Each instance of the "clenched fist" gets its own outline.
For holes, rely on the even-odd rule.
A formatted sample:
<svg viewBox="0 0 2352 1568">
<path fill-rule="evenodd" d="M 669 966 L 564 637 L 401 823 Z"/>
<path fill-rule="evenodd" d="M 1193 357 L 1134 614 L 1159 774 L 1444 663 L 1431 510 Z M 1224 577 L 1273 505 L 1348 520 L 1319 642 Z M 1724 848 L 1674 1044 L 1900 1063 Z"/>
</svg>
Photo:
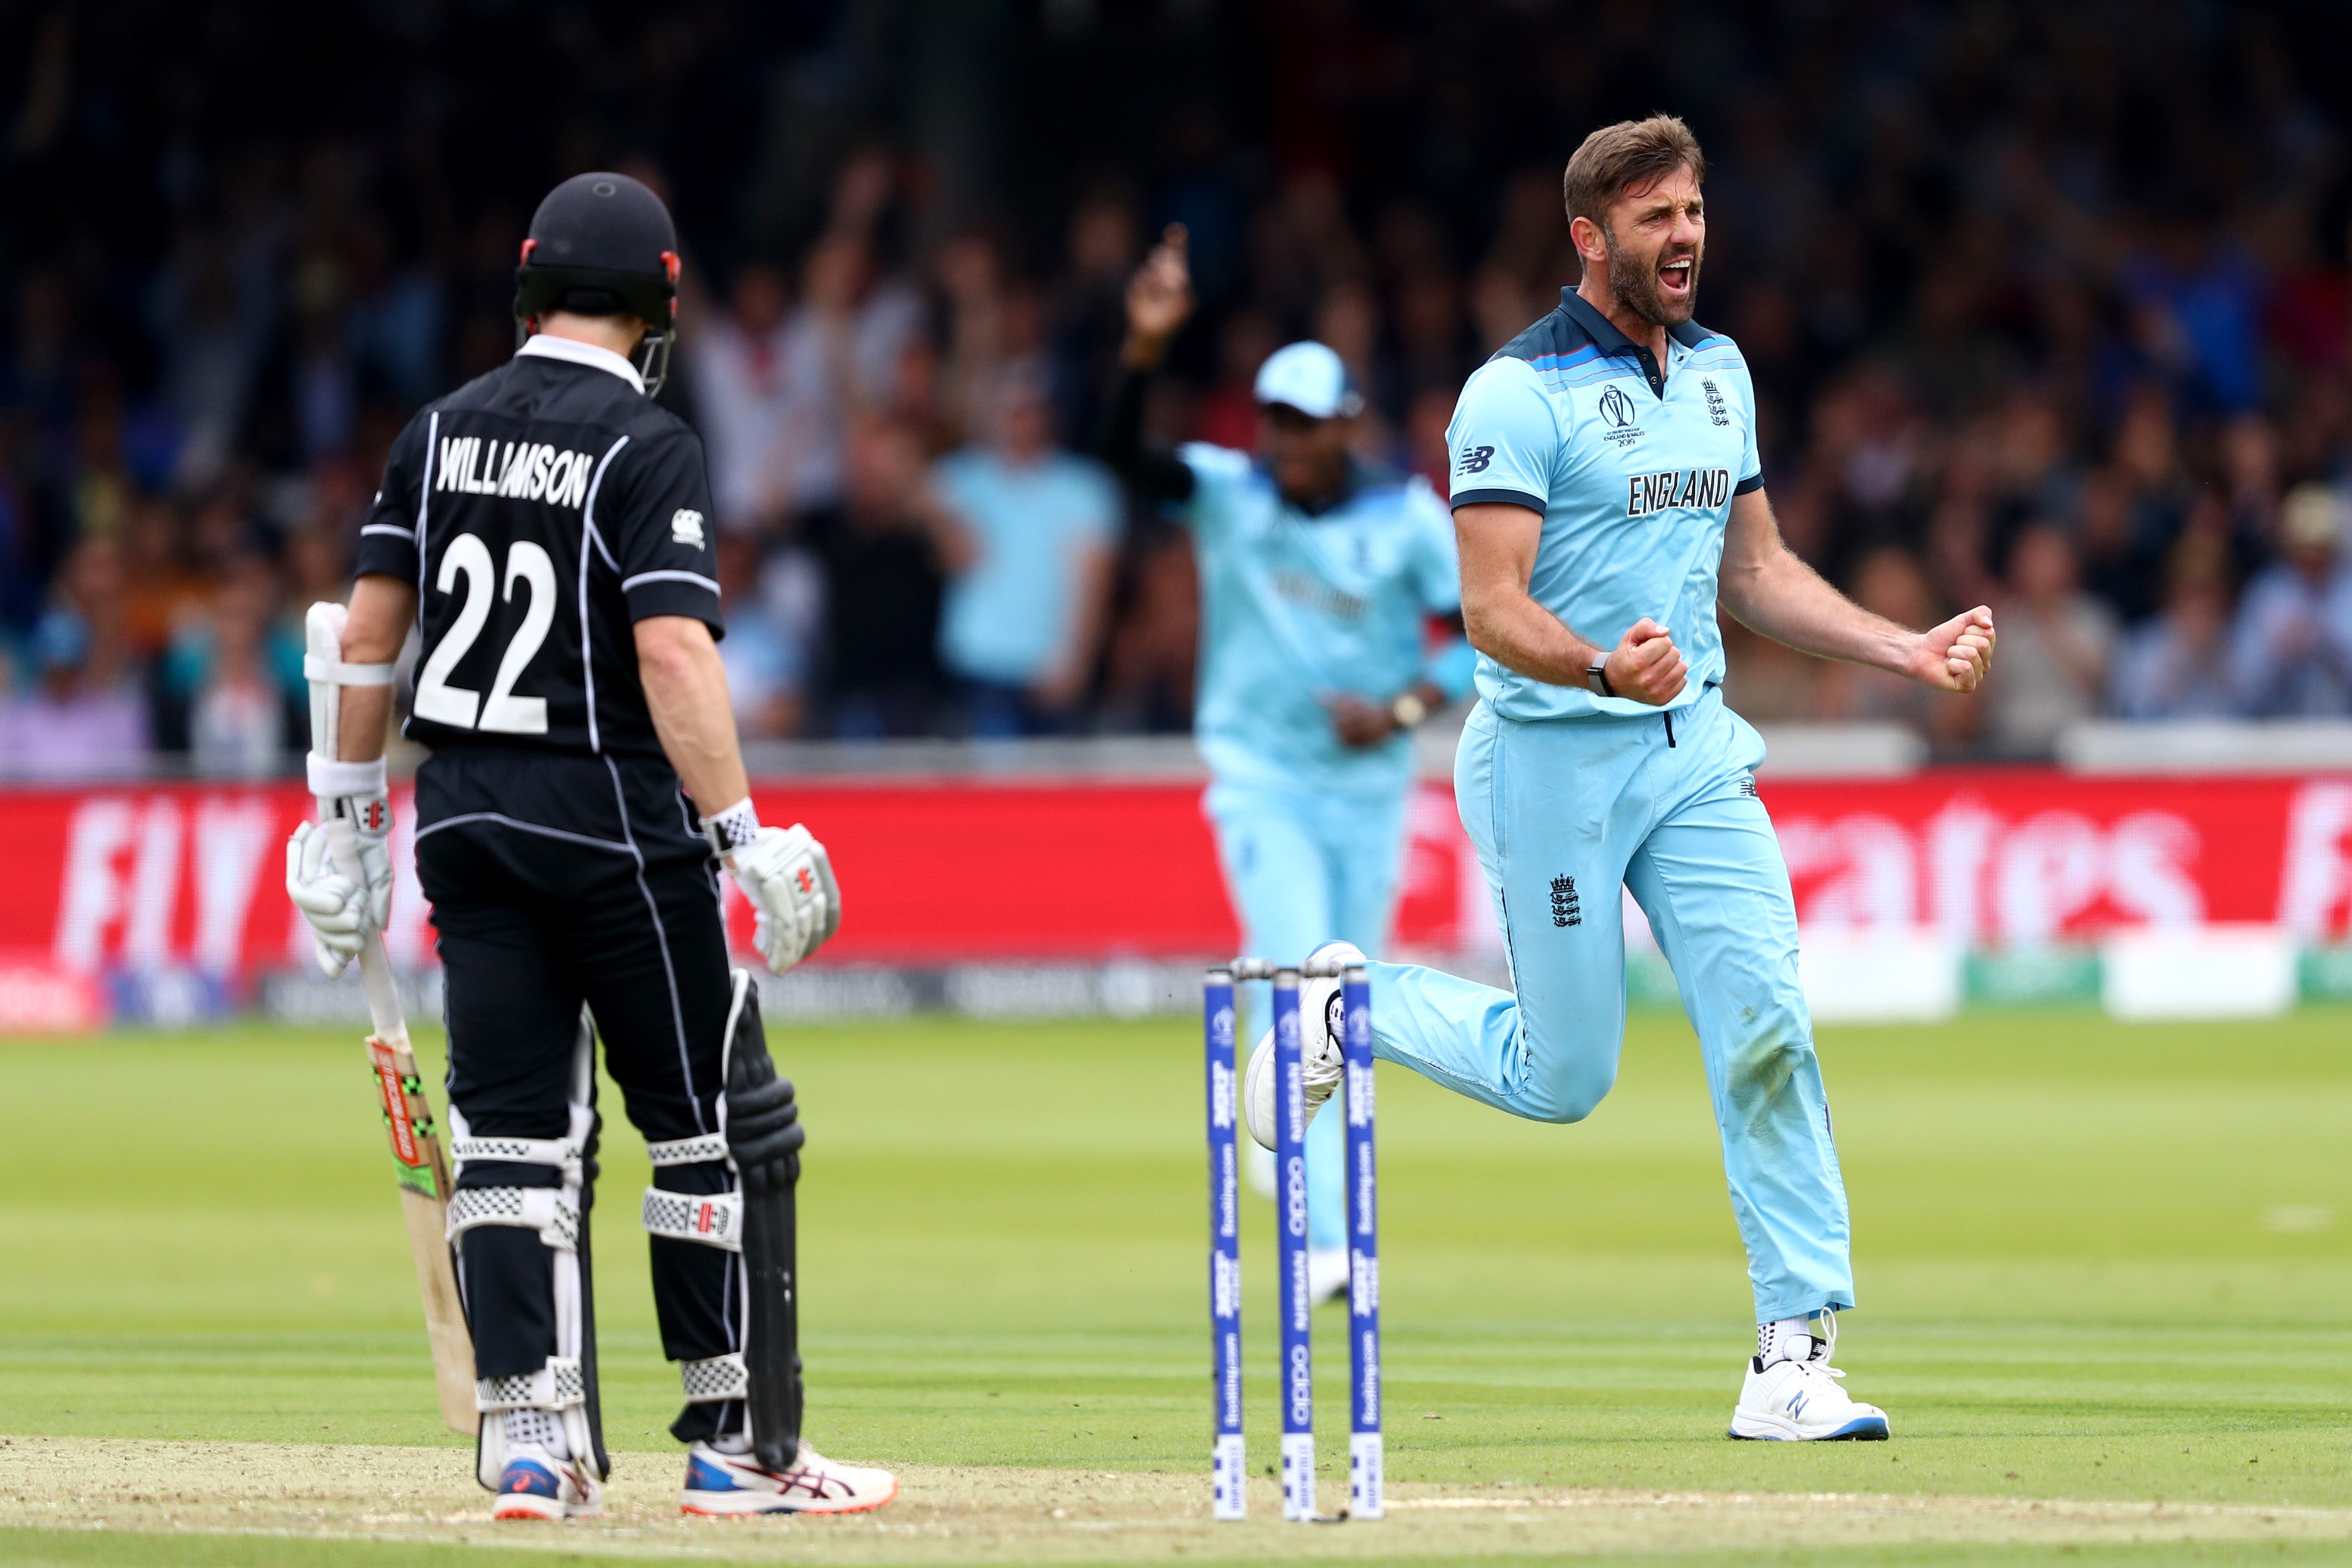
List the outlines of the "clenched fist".
<svg viewBox="0 0 2352 1568">
<path fill-rule="evenodd" d="M 1906 674 L 1931 687 L 1958 693 L 1973 692 L 1989 674 L 1996 636 L 1990 610 L 1980 605 L 1918 635 L 1919 645 Z"/>
<path fill-rule="evenodd" d="M 1604 672 L 1609 686 L 1615 695 L 1654 706 L 1662 706 L 1673 700 L 1686 685 L 1688 664 L 1672 641 L 1670 629 L 1644 616 L 1632 627 L 1607 657 Z"/>
</svg>

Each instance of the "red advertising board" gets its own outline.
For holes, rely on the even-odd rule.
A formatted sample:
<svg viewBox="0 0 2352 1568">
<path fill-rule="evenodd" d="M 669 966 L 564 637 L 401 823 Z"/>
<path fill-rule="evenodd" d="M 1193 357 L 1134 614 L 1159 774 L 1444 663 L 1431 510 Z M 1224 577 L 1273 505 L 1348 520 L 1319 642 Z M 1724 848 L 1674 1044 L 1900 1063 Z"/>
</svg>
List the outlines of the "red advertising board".
<svg viewBox="0 0 2352 1568">
<path fill-rule="evenodd" d="M 2137 925 L 2225 921 L 2277 922 L 2307 940 L 2342 940 L 2352 915 L 2352 777 L 2094 779 L 2034 768 L 1933 771 L 1900 780 L 1764 782 L 1808 925 L 1937 925 L 1995 946 Z M 1196 786 L 1171 783 L 871 781 L 764 782 L 757 793 L 768 821 L 803 821 L 828 843 L 845 891 L 846 919 L 824 960 L 906 964 L 1199 955 L 1231 950 L 1236 937 Z M 0 952 L 43 956 L 69 976 L 172 967 L 234 978 L 307 960 L 307 937 L 281 894 L 283 839 L 310 805 L 297 787 L 167 786 L 0 793 Z M 1494 941 L 1485 887 L 1443 786 L 1426 785 L 1415 804 L 1398 942 L 1423 951 L 1481 951 Z M 414 876 L 407 800 L 399 799 L 393 956 L 411 967 L 432 963 L 428 914 Z M 730 920 L 748 939 L 748 915 L 730 896 Z"/>
<path fill-rule="evenodd" d="M 2210 921 L 2276 923 L 2308 939 L 2344 933 L 2352 884 L 2352 779 L 2296 777 L 2087 778 L 2039 768 L 1936 772 L 1876 783 L 1793 782 L 1764 788 L 1807 924 L 1928 925 L 1960 932 L 1985 945 L 2017 946 L 2130 926 L 2196 925 Z"/>
</svg>

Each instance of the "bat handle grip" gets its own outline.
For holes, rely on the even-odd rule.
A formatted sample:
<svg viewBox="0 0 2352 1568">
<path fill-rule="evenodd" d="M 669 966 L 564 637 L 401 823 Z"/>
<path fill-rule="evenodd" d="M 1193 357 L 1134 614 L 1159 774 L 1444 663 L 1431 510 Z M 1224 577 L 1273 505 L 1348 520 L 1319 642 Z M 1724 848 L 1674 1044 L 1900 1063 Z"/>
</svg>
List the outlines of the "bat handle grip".
<svg viewBox="0 0 2352 1568">
<path fill-rule="evenodd" d="M 389 1044 L 403 1044 L 408 1040 L 404 1016 L 394 982 L 393 972 L 379 933 L 370 932 L 365 937 L 358 959 L 375 1035 Z"/>
<path fill-rule="evenodd" d="M 408 1034 L 380 932 L 365 931 L 357 957 L 375 1035 L 389 1043 L 405 1042 Z M 360 886 L 365 883 L 353 826 L 346 818 L 332 813 L 321 801 L 321 825 L 328 835 L 330 853 L 339 873 Z"/>
</svg>

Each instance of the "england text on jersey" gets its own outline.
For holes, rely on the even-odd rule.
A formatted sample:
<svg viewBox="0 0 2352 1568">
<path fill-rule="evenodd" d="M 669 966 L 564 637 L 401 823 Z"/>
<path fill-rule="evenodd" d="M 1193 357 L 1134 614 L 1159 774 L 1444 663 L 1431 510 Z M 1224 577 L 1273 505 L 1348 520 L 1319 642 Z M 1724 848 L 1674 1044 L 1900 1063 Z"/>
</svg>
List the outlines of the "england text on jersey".
<svg viewBox="0 0 2352 1568">
<path fill-rule="evenodd" d="M 1724 466 L 1665 471 L 1628 476 L 1626 517 L 1634 517 L 1677 508 L 1712 509 L 1726 505 L 1730 498 L 1732 479 L 1729 470 Z"/>
<path fill-rule="evenodd" d="M 435 490 L 533 500 L 574 509 L 581 507 L 586 495 L 596 455 L 583 451 L 561 449 L 547 444 L 468 435 L 442 436 Z"/>
</svg>

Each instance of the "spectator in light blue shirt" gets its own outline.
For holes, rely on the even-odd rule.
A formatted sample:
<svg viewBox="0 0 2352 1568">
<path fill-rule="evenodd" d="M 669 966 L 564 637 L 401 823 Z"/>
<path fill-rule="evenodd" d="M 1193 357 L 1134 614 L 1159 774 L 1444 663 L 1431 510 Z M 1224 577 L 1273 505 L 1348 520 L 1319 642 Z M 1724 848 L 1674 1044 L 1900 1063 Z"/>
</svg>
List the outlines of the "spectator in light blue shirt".
<svg viewBox="0 0 2352 1568">
<path fill-rule="evenodd" d="M 942 608 L 939 646 L 942 664 L 959 685 L 969 732 L 983 739 L 1056 733 L 1066 729 L 1092 673 L 1108 598 L 1119 512 L 1118 489 L 1100 464 L 1055 448 L 1047 389 L 1041 374 L 1017 367 L 1000 375 L 987 401 L 990 440 L 941 460 L 935 474 L 937 497 L 951 524 L 941 544 L 950 576 Z"/>
<path fill-rule="evenodd" d="M 716 541 L 716 559 L 727 637 L 719 645 L 739 733 L 745 740 L 771 740 L 792 736 L 800 728 L 808 674 L 807 647 L 765 601 L 762 562 L 758 540 L 744 532 L 720 532 Z"/>
<path fill-rule="evenodd" d="M 2118 717 L 2148 721 L 2228 718 L 2236 714 L 2228 643 L 2231 613 L 2224 547 L 2210 535 L 2189 535 L 2177 544 L 2167 565 L 2165 599 L 2161 611 L 2130 633 L 2112 663 L 2108 708 Z"/>
<path fill-rule="evenodd" d="M 2323 485 L 2303 485 L 2286 498 L 2280 518 L 2282 558 L 2261 571 L 2248 586 L 2240 609 L 2233 638 L 2233 664 L 2241 711 L 2258 716 L 2342 716 L 2352 714 L 2352 564 L 2346 561 L 2347 515 L 2341 497 Z"/>
</svg>

